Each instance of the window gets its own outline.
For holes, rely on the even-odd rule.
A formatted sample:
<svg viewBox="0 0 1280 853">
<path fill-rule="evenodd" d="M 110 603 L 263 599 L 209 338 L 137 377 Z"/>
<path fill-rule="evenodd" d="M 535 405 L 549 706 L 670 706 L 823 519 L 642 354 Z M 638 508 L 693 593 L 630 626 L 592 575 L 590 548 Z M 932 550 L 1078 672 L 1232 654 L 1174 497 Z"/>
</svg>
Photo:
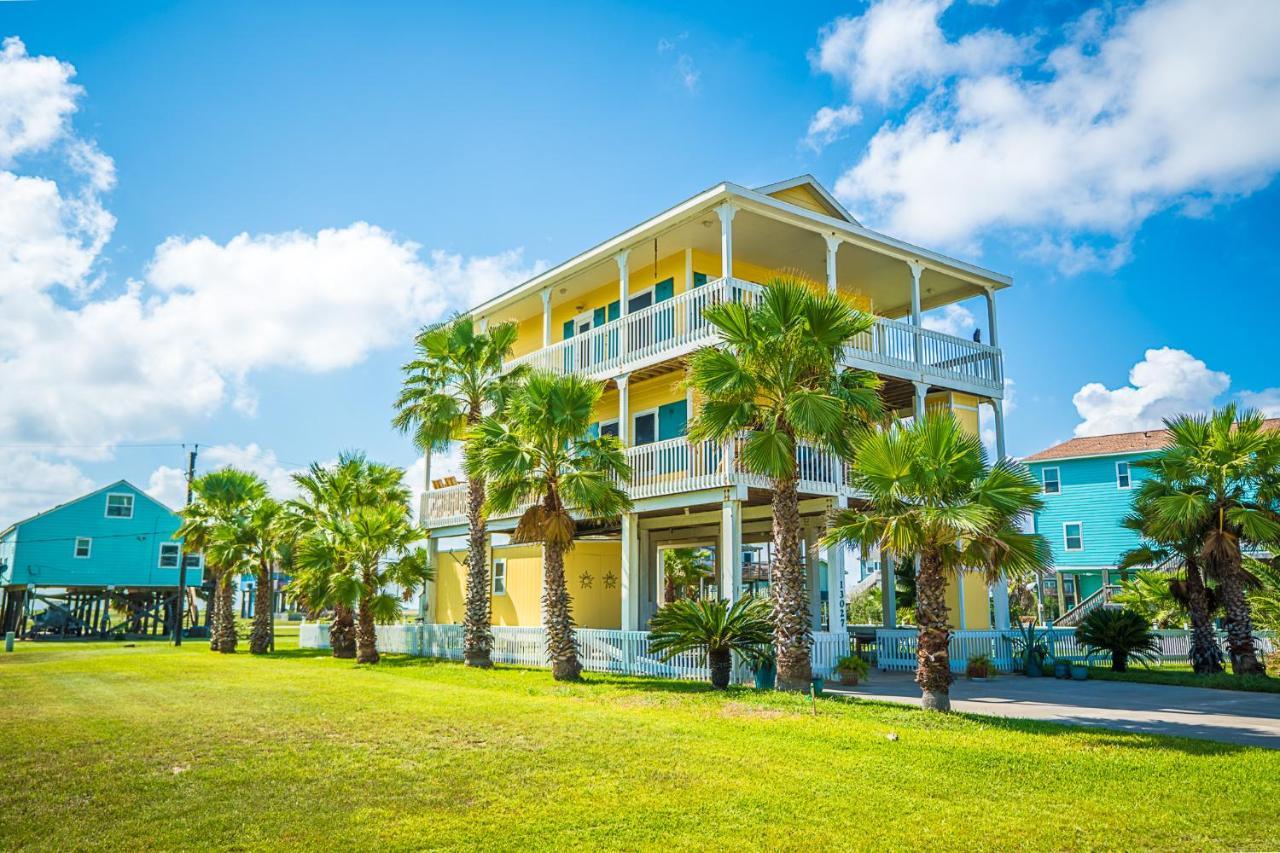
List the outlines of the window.
<svg viewBox="0 0 1280 853">
<path fill-rule="evenodd" d="M 628 302 L 628 313 L 633 313 L 648 307 L 653 304 L 653 292 L 651 288 L 629 297 Z"/>
<path fill-rule="evenodd" d="M 636 414 L 634 420 L 633 443 L 637 446 L 653 443 L 657 438 L 657 409 Z"/>
<path fill-rule="evenodd" d="M 1066 551 L 1084 551 L 1082 526 L 1082 522 L 1069 522 L 1063 524 L 1064 538 L 1064 547 Z"/>
<path fill-rule="evenodd" d="M 619 437 L 619 423 L 615 418 L 614 420 L 602 421 L 599 426 L 599 434 L 603 436 L 610 436 Z"/>
<path fill-rule="evenodd" d="M 120 518 L 127 519 L 132 518 L 133 514 L 134 496 L 131 494 L 107 494 L 106 517 L 111 518 Z"/>
<path fill-rule="evenodd" d="M 1061 491 L 1061 485 L 1059 471 L 1058 467 L 1047 467 L 1042 470 L 1043 493 L 1048 494 L 1059 494 Z"/>
<path fill-rule="evenodd" d="M 179 567 L 181 556 L 181 545 L 177 543 L 161 543 L 159 550 L 159 560 L 158 567 L 164 569 L 173 569 Z"/>
<path fill-rule="evenodd" d="M 86 559 L 90 557 L 91 553 L 91 549 L 92 539 L 88 537 L 78 537 L 75 539 L 74 552 L 74 557 L 78 559 Z"/>
<path fill-rule="evenodd" d="M 506 563 L 505 559 L 495 559 L 493 563 L 493 593 L 496 595 L 505 595 L 507 591 L 506 586 Z"/>
<path fill-rule="evenodd" d="M 1116 473 L 1117 487 L 1122 490 L 1131 488 L 1130 467 L 1129 462 L 1126 461 L 1116 462 Z"/>
<path fill-rule="evenodd" d="M 202 554 L 185 554 L 183 557 L 183 562 L 188 570 L 199 570 L 202 566 Z"/>
</svg>

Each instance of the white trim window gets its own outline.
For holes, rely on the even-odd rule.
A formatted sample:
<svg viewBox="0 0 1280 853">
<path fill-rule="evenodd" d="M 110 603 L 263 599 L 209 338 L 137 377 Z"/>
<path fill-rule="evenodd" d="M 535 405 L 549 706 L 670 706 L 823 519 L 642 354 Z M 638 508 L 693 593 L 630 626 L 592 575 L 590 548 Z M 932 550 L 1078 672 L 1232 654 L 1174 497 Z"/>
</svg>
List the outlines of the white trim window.
<svg viewBox="0 0 1280 853">
<path fill-rule="evenodd" d="M 656 442 L 658 438 L 658 410 L 657 407 L 634 413 L 630 441 L 632 445 L 639 446 Z"/>
<path fill-rule="evenodd" d="M 507 564 L 505 559 L 494 559 L 493 564 L 492 576 L 493 582 L 493 595 L 507 595 Z"/>
<path fill-rule="evenodd" d="M 1056 467 L 1046 467 L 1042 469 L 1042 486 L 1044 494 L 1059 494 L 1061 490 L 1060 468 Z"/>
<path fill-rule="evenodd" d="M 1082 522 L 1077 521 L 1073 522 L 1065 522 L 1063 525 L 1063 532 L 1064 550 L 1068 552 L 1078 552 L 1084 550 L 1083 527 Z"/>
<path fill-rule="evenodd" d="M 108 493 L 106 501 L 105 517 L 109 518 L 132 519 L 134 510 L 134 495 L 130 493 Z"/>
<path fill-rule="evenodd" d="M 1117 488 L 1121 490 L 1126 490 L 1130 489 L 1132 484 L 1130 466 L 1129 461 L 1117 461 L 1115 464 Z"/>
<path fill-rule="evenodd" d="M 189 571 L 194 570 L 198 570 L 203 568 L 203 555 L 196 553 L 188 553 L 183 556 L 183 561 L 186 567 Z"/>
<path fill-rule="evenodd" d="M 158 568 L 163 569 L 176 569 L 179 567 L 181 558 L 181 545 L 178 543 L 161 543 L 159 547 L 159 555 Z"/>
<path fill-rule="evenodd" d="M 91 556 L 92 540 L 90 537 L 76 537 L 74 546 L 73 555 L 75 559 L 89 559 Z"/>
</svg>

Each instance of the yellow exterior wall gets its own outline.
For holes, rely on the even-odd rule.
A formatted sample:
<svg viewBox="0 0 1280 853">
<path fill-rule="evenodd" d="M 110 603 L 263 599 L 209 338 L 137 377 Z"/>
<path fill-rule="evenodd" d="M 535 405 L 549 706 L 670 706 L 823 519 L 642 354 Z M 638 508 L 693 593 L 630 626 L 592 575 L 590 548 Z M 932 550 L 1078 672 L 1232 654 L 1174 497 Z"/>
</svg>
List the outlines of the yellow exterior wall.
<svg viewBox="0 0 1280 853">
<path fill-rule="evenodd" d="M 826 216 L 833 216 L 837 215 L 826 203 L 823 199 L 810 188 L 804 185 L 799 185 L 769 194 L 774 198 Z"/>
<path fill-rule="evenodd" d="M 572 610 L 578 628 L 620 628 L 620 542 L 580 541 L 566 556 L 566 582 L 573 601 Z M 506 593 L 491 596 L 492 624 L 502 626 L 537 626 L 541 624 L 542 561 L 540 545 L 499 546 L 490 550 L 490 560 L 505 560 L 507 567 Z M 434 619 L 438 624 L 461 624 L 464 614 L 465 550 L 440 553 L 438 558 Z M 612 587 L 607 585 L 607 577 L 611 572 L 614 580 Z M 584 587 L 584 574 L 591 578 Z"/>
</svg>

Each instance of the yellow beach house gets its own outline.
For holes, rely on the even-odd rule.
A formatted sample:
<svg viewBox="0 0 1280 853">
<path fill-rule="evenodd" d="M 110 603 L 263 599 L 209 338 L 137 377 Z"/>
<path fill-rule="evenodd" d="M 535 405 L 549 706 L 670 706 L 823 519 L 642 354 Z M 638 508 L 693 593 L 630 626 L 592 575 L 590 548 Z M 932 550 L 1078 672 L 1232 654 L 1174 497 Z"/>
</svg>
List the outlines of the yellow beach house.
<svg viewBox="0 0 1280 853">
<path fill-rule="evenodd" d="M 471 310 L 478 323 L 516 321 L 520 332 L 509 367 L 522 364 L 557 372 L 577 372 L 607 383 L 592 429 L 620 437 L 633 473 L 628 486 L 635 510 L 617 519 L 585 520 L 565 566 L 577 626 L 642 631 L 667 595 L 663 561 L 671 549 L 693 549 L 715 567 L 705 592 L 732 599 L 768 585 L 770 567 L 770 498 L 767 480 L 743 470 L 730 445 L 691 444 L 684 435 L 698 402 L 684 384 L 687 357 L 701 347 L 717 346 L 717 338 L 702 316 L 703 307 L 722 300 L 750 298 L 778 270 L 799 272 L 876 316 L 875 327 L 846 353 L 846 364 L 881 375 L 886 406 L 907 418 L 932 408 L 951 410 L 976 432 L 981 405 L 993 409 L 997 451 L 1003 456 L 1003 365 L 997 337 L 995 296 L 1011 279 L 863 228 L 814 178 L 804 176 L 755 189 L 722 182 Z M 801 447 L 801 507 L 815 631 L 843 633 L 845 582 L 845 549 L 819 546 L 827 511 L 859 499 L 845 484 L 844 465 L 827 452 Z M 427 590 L 427 623 L 462 623 L 466 484 L 430 479 L 420 516 L 436 558 L 436 581 Z M 493 625 L 539 626 L 542 565 L 539 546 L 509 545 L 517 514 L 489 519 Z M 1002 585 L 989 593 L 980 576 L 970 574 L 951 582 L 950 600 L 955 628 L 1007 627 L 1008 601 Z M 975 298 L 986 298 L 988 343 L 923 328 L 922 312 Z M 885 623 L 895 622 L 894 597 L 886 595 Z"/>
</svg>

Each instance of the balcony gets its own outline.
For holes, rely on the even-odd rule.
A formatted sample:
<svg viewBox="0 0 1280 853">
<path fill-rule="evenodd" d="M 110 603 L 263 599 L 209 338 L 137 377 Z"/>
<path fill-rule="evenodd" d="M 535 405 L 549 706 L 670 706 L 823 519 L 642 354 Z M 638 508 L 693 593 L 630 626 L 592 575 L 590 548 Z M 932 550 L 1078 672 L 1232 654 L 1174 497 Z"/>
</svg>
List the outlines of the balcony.
<svg viewBox="0 0 1280 853">
<path fill-rule="evenodd" d="M 625 449 L 632 474 L 625 488 L 632 499 L 637 500 L 739 485 L 755 488 L 768 488 L 770 483 L 767 477 L 745 471 L 739 460 L 739 441 L 694 443 L 683 437 L 680 437 Z M 802 444 L 797 451 L 800 478 L 799 490 L 802 494 L 819 495 L 846 494 L 844 465 L 835 454 Z M 426 492 L 423 497 L 422 513 L 423 527 L 436 528 L 466 525 L 466 484 Z M 507 514 L 492 517 L 498 519 L 518 517 L 527 508 L 526 504 Z"/>
<path fill-rule="evenodd" d="M 602 380 L 685 355 L 718 340 L 717 332 L 701 315 L 707 306 L 730 300 L 751 303 L 763 289 L 760 285 L 732 278 L 715 280 L 591 330 L 506 363 L 506 370 L 522 365 L 559 374 L 578 373 Z M 932 331 L 908 323 L 877 317 L 874 325 L 846 351 L 845 362 L 851 367 L 976 393 L 1001 392 L 1003 383 L 1002 358 L 999 348 Z"/>
</svg>

